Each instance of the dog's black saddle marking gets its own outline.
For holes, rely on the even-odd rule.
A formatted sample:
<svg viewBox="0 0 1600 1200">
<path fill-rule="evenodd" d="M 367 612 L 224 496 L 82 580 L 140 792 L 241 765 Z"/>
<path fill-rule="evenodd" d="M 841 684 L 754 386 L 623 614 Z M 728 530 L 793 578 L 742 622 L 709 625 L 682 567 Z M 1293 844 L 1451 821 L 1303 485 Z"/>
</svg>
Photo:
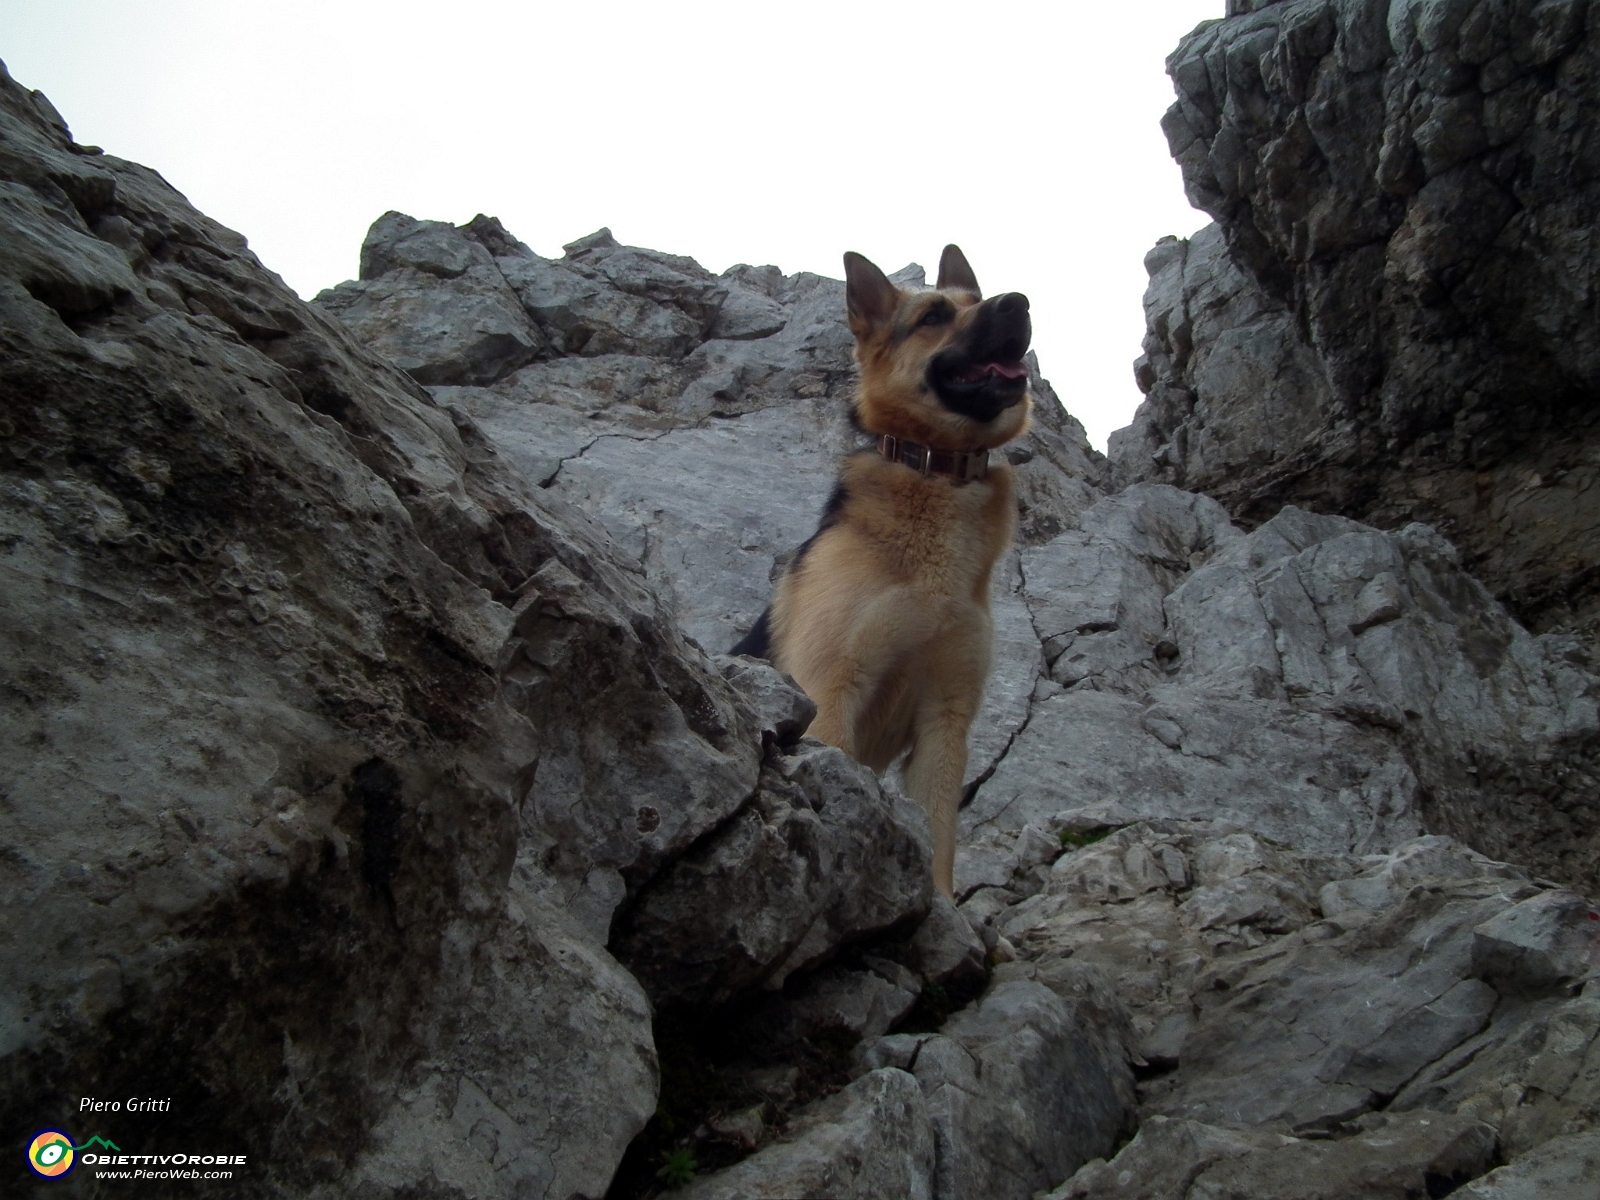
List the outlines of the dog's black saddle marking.
<svg viewBox="0 0 1600 1200">
<path fill-rule="evenodd" d="M 849 495 L 840 478 L 826 501 L 816 532 L 799 547 L 786 568 L 786 573 L 798 570 L 808 551 L 821 535 L 839 522 L 840 515 Z M 770 619 L 770 606 L 761 615 L 752 629 L 733 648 L 729 653 L 771 660 Z M 877 453 L 869 450 L 857 453 Z"/>
<path fill-rule="evenodd" d="M 757 658 L 770 659 L 770 634 L 769 625 L 770 607 L 762 613 L 753 627 L 732 649 L 730 653 L 737 655 L 746 655 Z"/>
</svg>

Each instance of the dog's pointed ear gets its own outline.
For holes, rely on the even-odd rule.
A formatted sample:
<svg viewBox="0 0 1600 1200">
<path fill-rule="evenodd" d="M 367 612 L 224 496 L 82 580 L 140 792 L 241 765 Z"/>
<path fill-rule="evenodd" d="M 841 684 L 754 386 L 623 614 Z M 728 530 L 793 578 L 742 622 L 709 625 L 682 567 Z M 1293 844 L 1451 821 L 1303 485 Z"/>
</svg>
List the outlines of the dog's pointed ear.
<svg viewBox="0 0 1600 1200">
<path fill-rule="evenodd" d="M 945 247 L 941 257 L 938 277 L 936 286 L 938 290 L 953 289 L 968 290 L 981 299 L 982 294 L 973 272 L 960 248 L 952 243 Z"/>
<path fill-rule="evenodd" d="M 899 290 L 876 265 L 858 253 L 847 252 L 843 255 L 847 286 L 847 305 L 850 329 L 860 338 L 891 319 L 900 301 Z"/>
</svg>

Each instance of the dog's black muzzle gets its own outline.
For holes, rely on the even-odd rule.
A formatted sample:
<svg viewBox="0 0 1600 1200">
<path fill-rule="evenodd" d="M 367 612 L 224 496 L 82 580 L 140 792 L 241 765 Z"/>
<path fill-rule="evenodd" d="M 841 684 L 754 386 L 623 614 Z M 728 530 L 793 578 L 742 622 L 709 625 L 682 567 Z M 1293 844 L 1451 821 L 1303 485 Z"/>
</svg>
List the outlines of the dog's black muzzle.
<svg viewBox="0 0 1600 1200">
<path fill-rule="evenodd" d="M 927 382 L 946 408 L 980 422 L 988 422 L 1020 402 L 1027 392 L 1027 372 L 1022 360 L 1032 339 L 1028 297 L 1020 293 L 1006 293 L 989 298 L 978 305 L 972 320 L 962 337 L 933 356 L 927 368 Z"/>
</svg>

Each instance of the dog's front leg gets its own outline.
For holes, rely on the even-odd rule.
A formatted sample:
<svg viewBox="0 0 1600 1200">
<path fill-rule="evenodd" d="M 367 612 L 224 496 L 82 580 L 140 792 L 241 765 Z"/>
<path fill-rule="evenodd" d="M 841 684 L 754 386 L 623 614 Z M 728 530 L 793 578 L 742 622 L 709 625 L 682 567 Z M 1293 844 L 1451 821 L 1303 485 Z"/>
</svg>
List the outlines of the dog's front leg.
<svg viewBox="0 0 1600 1200">
<path fill-rule="evenodd" d="M 906 791 L 929 813 L 934 839 L 934 885 L 947 897 L 953 898 L 953 869 L 961 794 L 968 757 L 967 739 L 973 713 L 968 705 L 937 704 L 918 714 L 914 746 L 904 768 Z"/>
<path fill-rule="evenodd" d="M 890 588 L 842 613 L 819 607 L 808 615 L 779 660 L 819 708 L 808 734 L 836 746 L 879 773 L 885 770 L 908 749 L 914 725 L 902 715 L 904 699 L 910 689 L 905 667 L 914 649 L 928 640 L 933 625 L 907 588 Z"/>
</svg>

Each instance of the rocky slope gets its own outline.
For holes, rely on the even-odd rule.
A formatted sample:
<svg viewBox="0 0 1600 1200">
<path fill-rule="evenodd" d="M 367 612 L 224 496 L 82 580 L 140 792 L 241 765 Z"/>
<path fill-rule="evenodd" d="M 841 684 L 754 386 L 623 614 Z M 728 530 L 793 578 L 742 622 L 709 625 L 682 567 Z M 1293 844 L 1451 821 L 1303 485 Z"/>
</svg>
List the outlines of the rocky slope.
<svg viewBox="0 0 1600 1200">
<path fill-rule="evenodd" d="M 1393 533 L 1292 508 L 1248 534 L 1211 498 L 1149 483 L 1104 496 L 1098 462 L 1059 414 L 1042 406 L 1049 423 L 1019 455 L 1031 522 L 997 606 L 1002 643 L 957 863 L 962 910 L 1007 964 L 975 1007 L 928 1034 L 897 1033 L 916 999 L 894 968 L 904 949 L 800 983 L 783 1015 L 758 1018 L 761 1038 L 824 1019 L 857 1036 L 856 1082 L 743 1163 L 694 1184 L 691 1195 L 1028 1195 L 1117 1137 L 1131 1063 L 1147 1075 L 1141 1111 L 1216 1127 L 1241 1121 L 1278 1149 L 1321 1138 L 1350 1143 L 1407 1120 L 1405 1144 L 1379 1166 L 1393 1182 L 1483 1174 L 1503 1152 L 1535 1148 L 1495 1134 L 1512 1116 L 1454 1118 L 1488 1083 L 1396 1109 L 1398 1085 L 1445 1064 L 1467 1039 L 1540 1038 L 1549 1007 L 1494 1023 L 1517 984 L 1474 963 L 1469 950 L 1497 916 L 1534 899 L 1543 942 L 1571 941 L 1571 958 L 1534 989 L 1559 999 L 1592 969 L 1589 907 L 1538 874 L 1594 886 L 1592 829 L 1542 843 L 1525 838 L 1531 817 L 1583 808 L 1590 779 L 1575 768 L 1596 735 L 1596 681 L 1572 637 L 1529 635 L 1461 566 L 1454 548 L 1422 524 Z M 698 637 L 728 641 L 760 611 L 775 564 L 808 531 L 834 455 L 853 442 L 840 417 L 850 379 L 837 284 L 762 274 L 778 313 L 759 336 L 719 338 L 703 313 L 700 346 L 653 346 L 622 316 L 568 353 L 548 312 L 576 309 L 580 290 L 594 311 L 631 313 L 640 293 L 669 308 L 689 277 L 735 296 L 750 267 L 713 279 L 688 262 L 590 237 L 547 262 L 476 221 L 459 229 L 390 215 L 375 225 L 362 256 L 372 276 L 320 296 L 368 344 L 406 344 L 412 314 L 441 310 L 459 284 L 402 262 L 410 239 L 457 247 L 456 263 L 484 249 L 523 307 L 536 360 L 478 385 L 433 384 L 440 402 L 467 406 L 543 485 L 597 516 Z M 762 854 L 755 826 L 717 839 L 623 915 L 612 945 L 670 1002 L 719 1002 L 724 981 L 695 961 L 698 947 L 739 941 L 756 971 L 764 921 L 674 942 L 650 914 L 735 911 Z M 1295 1036 L 1275 1040 L 1227 1008 L 1229 1024 L 1205 1024 L 1213 995 L 1237 986 L 1246 1015 L 1258 1001 L 1233 975 L 1260 964 L 1332 1001 Z M 1470 823 L 1472 844 L 1535 865 L 1531 874 L 1422 831 Z M 412 369 L 465 379 L 467 349 Z M 1369 1012 L 1374 982 L 1400 973 L 1389 1000 Z M 599 336 L 646 354 L 587 353 Z M 555 277 L 570 293 L 535 292 L 521 281 Z M 592 424 L 568 443 L 574 409 Z M 792 395 L 820 391 L 811 412 Z M 1582 1114 L 1585 1092 L 1558 1111 Z"/>
<path fill-rule="evenodd" d="M 47 101 L 0 77 L 0 292 L 4 657 L 0 1120 L 18 1141 L 47 1121 L 135 1149 L 203 1148 L 251 1155 L 241 1195 L 388 1198 L 731 1196 L 1128 1197 L 1581 1196 L 1600 1120 L 1600 916 L 1590 804 L 1600 685 L 1574 635 L 1528 632 L 1432 527 L 1385 529 L 1289 506 L 1245 527 L 1212 497 L 1154 481 L 1121 488 L 1037 375 L 1039 425 L 1010 455 L 1022 477 L 1023 533 L 996 592 L 997 662 L 973 756 L 954 906 L 930 894 L 926 820 L 894 787 L 803 735 L 812 706 L 764 664 L 718 656 L 761 610 L 775 568 L 810 531 L 848 429 L 851 365 L 839 282 L 742 265 L 722 274 L 597 233 L 547 261 L 485 216 L 459 227 L 387 213 L 364 243 L 361 277 L 306 304 L 150 171 L 75 144 Z M 81 1096 L 170 1093 L 171 1111 L 83 1125 Z M 110 1194 L 84 1167 L 55 1192 Z"/>
<path fill-rule="evenodd" d="M 1586 0 L 1284 0 L 1229 3 L 1229 19 L 1200 26 L 1168 60 L 1178 99 L 1164 125 L 1191 200 L 1217 222 L 1188 242 L 1167 241 L 1150 253 L 1145 353 L 1137 372 L 1147 398 L 1133 426 L 1114 437 L 1111 455 L 1120 481 L 1157 480 L 1210 494 L 1252 525 L 1292 502 L 1393 528 L 1424 520 L 1458 545 L 1468 566 L 1533 630 L 1578 629 L 1594 647 L 1600 611 L 1600 426 L 1600 329 L 1593 310 L 1600 260 L 1592 235 L 1600 209 L 1600 147 L 1593 118 L 1600 101 L 1600 9 Z"/>
<path fill-rule="evenodd" d="M 149 1150 L 247 1154 L 255 1165 L 242 1195 L 603 1195 L 626 1147 L 657 1107 L 659 1075 L 648 993 L 605 949 L 613 914 L 718 831 L 774 804 L 806 808 L 819 846 L 864 827 L 886 860 L 853 904 L 859 874 L 827 875 L 814 847 L 789 842 L 787 915 L 828 944 L 778 939 L 776 959 L 811 963 L 844 939 L 915 923 L 930 903 L 923 817 L 834 752 L 812 746 L 788 769 L 805 703 L 770 671 L 735 663 L 729 675 L 690 642 L 602 526 L 513 468 L 480 429 L 292 293 L 231 234 L 192 209 L 152 171 L 76 144 L 47 101 L 0 76 L 0 391 L 3 407 L 3 844 L 0 1124 L 15 1143 L 45 1122 Z M 164 1110 L 86 1128 L 82 1096 L 170 1098 Z"/>
</svg>

